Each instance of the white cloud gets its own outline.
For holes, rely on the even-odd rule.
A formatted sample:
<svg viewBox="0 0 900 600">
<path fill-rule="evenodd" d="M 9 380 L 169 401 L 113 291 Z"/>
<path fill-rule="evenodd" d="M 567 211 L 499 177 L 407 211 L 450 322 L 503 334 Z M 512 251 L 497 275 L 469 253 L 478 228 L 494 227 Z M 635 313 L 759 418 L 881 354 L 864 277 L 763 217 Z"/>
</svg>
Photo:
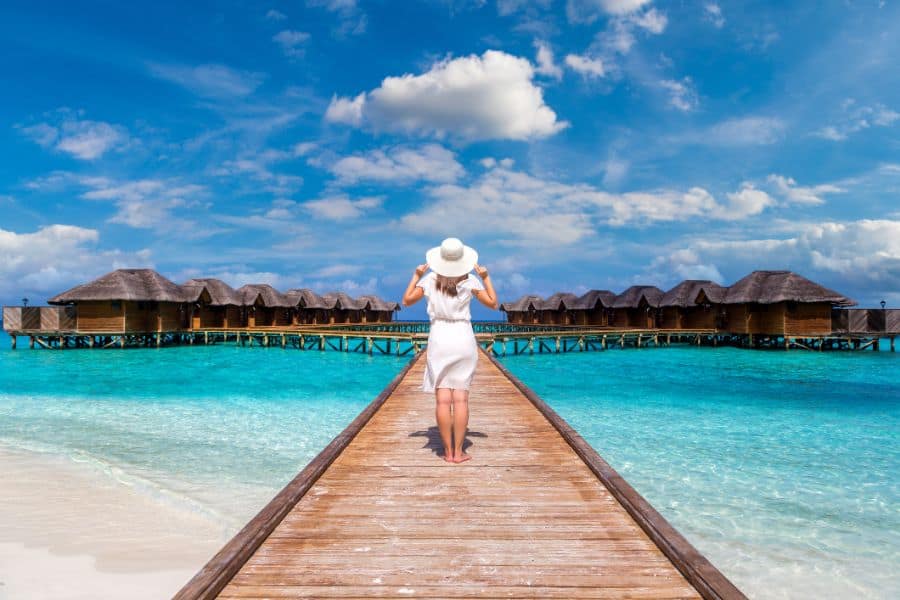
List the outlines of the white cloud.
<svg viewBox="0 0 900 600">
<path fill-rule="evenodd" d="M 778 142 L 783 137 L 787 127 L 786 123 L 779 118 L 769 117 L 752 116 L 725 120 L 708 129 L 689 137 L 688 141 L 710 145 L 729 146 L 768 145 Z"/>
<path fill-rule="evenodd" d="M 344 183 L 356 183 L 360 181 L 377 181 L 387 183 L 409 183 L 417 181 L 442 182 L 453 182 L 466 173 L 457 160 L 454 153 L 437 144 L 428 144 L 417 148 L 401 146 L 341 158 L 328 169 Z"/>
<path fill-rule="evenodd" d="M 570 54 L 565 57 L 565 63 L 568 67 L 577 72 L 586 78 L 590 78 L 603 77 L 605 73 L 603 62 L 599 59 L 589 57 L 581 55 Z"/>
<path fill-rule="evenodd" d="M 767 179 L 786 200 L 793 204 L 812 205 L 820 205 L 825 203 L 824 195 L 829 194 L 846 192 L 846 190 L 830 184 L 825 184 L 809 187 L 805 187 L 797 185 L 794 179 L 775 174 L 770 174 Z"/>
<path fill-rule="evenodd" d="M 357 0 L 307 0 L 307 6 L 324 8 L 324 9 L 337 15 L 339 19 L 339 27 L 335 30 L 335 34 L 340 37 L 348 35 L 356 35 L 364 33 L 367 27 L 367 15 L 359 9 Z"/>
<path fill-rule="evenodd" d="M 33 305 L 44 303 L 47 298 L 72 286 L 116 268 L 147 266 L 149 259 L 149 252 L 145 250 L 129 254 L 114 250 L 96 250 L 100 237 L 98 230 L 69 225 L 57 224 L 43 227 L 34 232 L 24 233 L 0 229 L 0 298 L 8 301 L 17 300 L 25 295 Z"/>
<path fill-rule="evenodd" d="M 317 143 L 313 142 L 301 142 L 294 145 L 292 149 L 292 155 L 295 157 L 300 157 L 308 155 L 311 152 L 317 147 Z"/>
<path fill-rule="evenodd" d="M 630 17 L 630 21 L 639 27 L 646 30 L 651 33 L 656 34 L 661 34 L 665 29 L 668 23 L 668 20 L 665 14 L 661 13 L 655 9 L 651 9 L 646 12 L 634 15 Z"/>
<path fill-rule="evenodd" d="M 669 101 L 672 106 L 679 110 L 686 112 L 690 111 L 696 108 L 699 102 L 696 91 L 694 90 L 692 81 L 688 76 L 680 81 L 670 80 L 663 80 L 659 82 L 660 87 L 669 92 L 670 96 Z"/>
<path fill-rule="evenodd" d="M 704 4 L 703 10 L 704 18 L 711 23 L 717 28 L 722 28 L 726 22 L 719 5 L 715 2 L 708 2 Z"/>
<path fill-rule="evenodd" d="M 535 44 L 537 51 L 536 59 L 537 67 L 534 71 L 538 74 L 553 78 L 558 80 L 562 78 L 562 70 L 559 66 L 555 64 L 553 51 L 544 41 L 536 41 Z"/>
<path fill-rule="evenodd" d="M 587 184 L 567 184 L 537 178 L 528 174 L 497 166 L 490 159 L 481 163 L 489 170 L 469 185 L 448 184 L 433 187 L 427 191 L 432 201 L 401 217 L 394 225 L 405 230 L 451 235 L 456 231 L 465 231 L 469 234 L 491 234 L 508 244 L 531 243 L 544 248 L 570 245 L 595 235 L 598 227 L 637 225 L 698 219 L 739 220 L 754 216 L 776 203 L 766 193 L 747 184 L 720 203 L 706 190 L 696 187 L 684 192 L 673 190 L 657 190 L 611 194 Z"/>
<path fill-rule="evenodd" d="M 281 21 L 286 19 L 287 17 L 285 14 L 275 9 L 270 9 L 266 14 L 266 19 L 274 21 Z"/>
<path fill-rule="evenodd" d="M 101 157 L 111 150 L 122 147 L 130 141 L 127 130 L 123 127 L 105 122 L 80 119 L 77 113 L 63 109 L 54 113 L 56 120 L 52 123 L 45 122 L 30 126 L 19 128 L 25 135 L 41 146 L 63 152 L 81 160 L 93 160 Z"/>
<path fill-rule="evenodd" d="M 380 207 L 383 201 L 382 197 L 366 197 L 354 200 L 346 196 L 334 196 L 305 202 L 301 205 L 316 218 L 335 221 L 341 221 L 355 219 L 362 216 L 368 211 Z"/>
<path fill-rule="evenodd" d="M 496 139 L 523 140 L 551 136 L 569 125 L 558 120 L 554 111 L 544 103 L 542 90 L 532 83 L 535 72 L 529 61 L 498 51 L 488 50 L 483 55 L 441 60 L 421 75 L 407 75 L 386 78 L 378 88 L 353 98 L 334 98 L 325 119 L 358 125 L 365 120 L 373 129 L 469 140 Z"/>
<path fill-rule="evenodd" d="M 536 6 L 544 9 L 549 8 L 553 0 L 497 0 L 497 11 L 500 16 L 507 16 L 519 11 L 527 9 L 531 7 Z"/>
<path fill-rule="evenodd" d="M 260 73 L 238 70 L 219 64 L 207 64 L 195 66 L 154 63 L 150 62 L 148 66 L 150 73 L 156 77 L 181 86 L 198 95 L 213 98 L 243 97 L 252 94 L 264 80 L 264 75 Z"/>
<path fill-rule="evenodd" d="M 213 175 L 222 177 L 233 176 L 249 176 L 254 180 L 263 184 L 262 190 L 278 195 L 285 195 L 290 194 L 297 190 L 303 183 L 303 178 L 296 175 L 273 172 L 272 167 L 275 163 L 286 160 L 297 155 L 288 152 L 270 149 L 253 155 L 249 154 L 230 160 L 225 161 L 220 167 L 212 171 Z"/>
<path fill-rule="evenodd" d="M 325 115 L 325 119 L 330 122 L 341 123 L 358 126 L 362 123 L 363 117 L 363 110 L 366 99 L 366 93 L 361 93 L 353 99 L 348 98 L 333 96 Z"/>
<path fill-rule="evenodd" d="M 567 16 L 570 22 L 577 23 L 592 23 L 602 14 L 621 16 L 631 14 L 650 4 L 652 0 L 568 0 L 566 7 Z"/>
<path fill-rule="evenodd" d="M 166 231 L 172 231 L 189 227 L 191 223 L 178 218 L 172 213 L 173 209 L 193 204 L 206 191 L 203 186 L 191 184 L 182 184 L 174 180 L 151 179 L 117 182 L 103 178 L 81 178 L 80 183 L 90 189 L 80 195 L 83 199 L 110 201 L 114 202 L 118 210 L 108 221 L 136 228 L 159 228 Z"/>
<path fill-rule="evenodd" d="M 891 126 L 900 119 L 900 113 L 889 108 L 882 104 L 877 104 L 870 106 L 859 106 L 854 99 L 848 99 L 842 103 L 843 114 L 834 124 L 823 127 L 813 133 L 817 137 L 834 141 L 841 141 L 858 132 L 874 127 L 887 127 Z"/>
<path fill-rule="evenodd" d="M 299 58 L 303 56 L 305 52 L 304 44 L 311 38 L 309 33 L 290 30 L 282 30 L 271 39 L 281 46 L 282 50 L 286 56 L 293 58 Z"/>
</svg>

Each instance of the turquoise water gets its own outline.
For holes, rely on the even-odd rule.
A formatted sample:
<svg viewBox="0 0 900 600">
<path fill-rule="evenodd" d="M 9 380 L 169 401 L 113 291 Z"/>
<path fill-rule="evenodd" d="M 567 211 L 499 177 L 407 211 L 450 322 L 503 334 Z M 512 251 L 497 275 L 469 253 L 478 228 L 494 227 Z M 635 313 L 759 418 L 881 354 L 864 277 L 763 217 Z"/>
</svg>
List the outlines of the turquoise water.
<svg viewBox="0 0 900 600">
<path fill-rule="evenodd" d="M 752 598 L 900 598 L 900 353 L 831 353 L 675 347 L 670 348 L 508 357 L 502 361 L 581 433 L 585 439 L 707 557 Z"/>
<path fill-rule="evenodd" d="M 224 530 L 235 532 L 335 436 L 389 383 L 409 358 L 274 348 L 240 348 L 233 345 L 114 350 L 9 350 L 9 337 L 0 337 L 0 445 L 66 455 L 100 469 L 159 499 L 202 512 L 222 523 Z"/>
</svg>

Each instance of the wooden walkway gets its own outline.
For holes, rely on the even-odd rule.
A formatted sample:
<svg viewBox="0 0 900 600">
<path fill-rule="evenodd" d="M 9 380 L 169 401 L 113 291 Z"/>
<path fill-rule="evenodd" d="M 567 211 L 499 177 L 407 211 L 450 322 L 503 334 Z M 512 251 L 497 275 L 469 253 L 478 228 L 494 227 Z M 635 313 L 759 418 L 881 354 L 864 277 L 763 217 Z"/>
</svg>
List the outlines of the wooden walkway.
<svg viewBox="0 0 900 600">
<path fill-rule="evenodd" d="M 745 597 L 658 514 L 557 415 L 486 352 L 482 350 L 470 397 L 471 414 L 467 450 L 473 460 L 456 466 L 443 461 L 434 420 L 434 396 L 419 391 L 425 365 L 424 352 L 417 355 L 374 402 L 178 593 L 176 599 L 221 597 L 227 599 L 317 597 L 340 598 L 405 597 L 658 598 L 741 598 Z"/>
</svg>

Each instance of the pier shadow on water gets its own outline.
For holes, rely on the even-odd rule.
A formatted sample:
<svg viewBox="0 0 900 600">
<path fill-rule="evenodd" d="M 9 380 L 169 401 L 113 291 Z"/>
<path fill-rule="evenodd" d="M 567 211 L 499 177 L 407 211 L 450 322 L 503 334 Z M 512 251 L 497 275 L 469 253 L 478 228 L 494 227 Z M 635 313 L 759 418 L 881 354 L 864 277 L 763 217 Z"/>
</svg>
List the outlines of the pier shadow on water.
<svg viewBox="0 0 900 600">
<path fill-rule="evenodd" d="M 422 437 L 426 438 L 426 442 L 422 448 L 430 449 L 436 456 L 443 457 L 443 444 L 437 426 L 433 426 L 425 430 L 421 430 L 410 433 L 408 437 Z M 468 430 L 462 448 L 464 452 L 474 444 L 470 438 L 488 438 L 487 434 L 478 431 Z"/>
</svg>

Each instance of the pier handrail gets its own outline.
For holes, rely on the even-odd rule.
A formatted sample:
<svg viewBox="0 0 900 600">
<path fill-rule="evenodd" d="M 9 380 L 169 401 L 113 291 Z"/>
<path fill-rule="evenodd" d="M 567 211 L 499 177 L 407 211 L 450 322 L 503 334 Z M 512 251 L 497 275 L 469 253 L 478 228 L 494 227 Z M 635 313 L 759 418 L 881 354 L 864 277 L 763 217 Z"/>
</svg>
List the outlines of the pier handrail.
<svg viewBox="0 0 900 600">
<path fill-rule="evenodd" d="M 706 600 L 747 600 L 746 596 L 714 566 L 611 466 L 597 452 L 588 442 L 531 389 L 514 375 L 495 357 L 481 348 L 482 353 L 508 378 L 552 425 L 663 553 Z"/>
<path fill-rule="evenodd" d="M 425 353 L 420 351 L 411 359 L 367 407 L 340 433 L 290 482 L 249 522 L 207 562 L 205 566 L 174 596 L 172 600 L 210 600 L 215 598 L 293 508 L 377 412 L 413 366 Z"/>
</svg>

